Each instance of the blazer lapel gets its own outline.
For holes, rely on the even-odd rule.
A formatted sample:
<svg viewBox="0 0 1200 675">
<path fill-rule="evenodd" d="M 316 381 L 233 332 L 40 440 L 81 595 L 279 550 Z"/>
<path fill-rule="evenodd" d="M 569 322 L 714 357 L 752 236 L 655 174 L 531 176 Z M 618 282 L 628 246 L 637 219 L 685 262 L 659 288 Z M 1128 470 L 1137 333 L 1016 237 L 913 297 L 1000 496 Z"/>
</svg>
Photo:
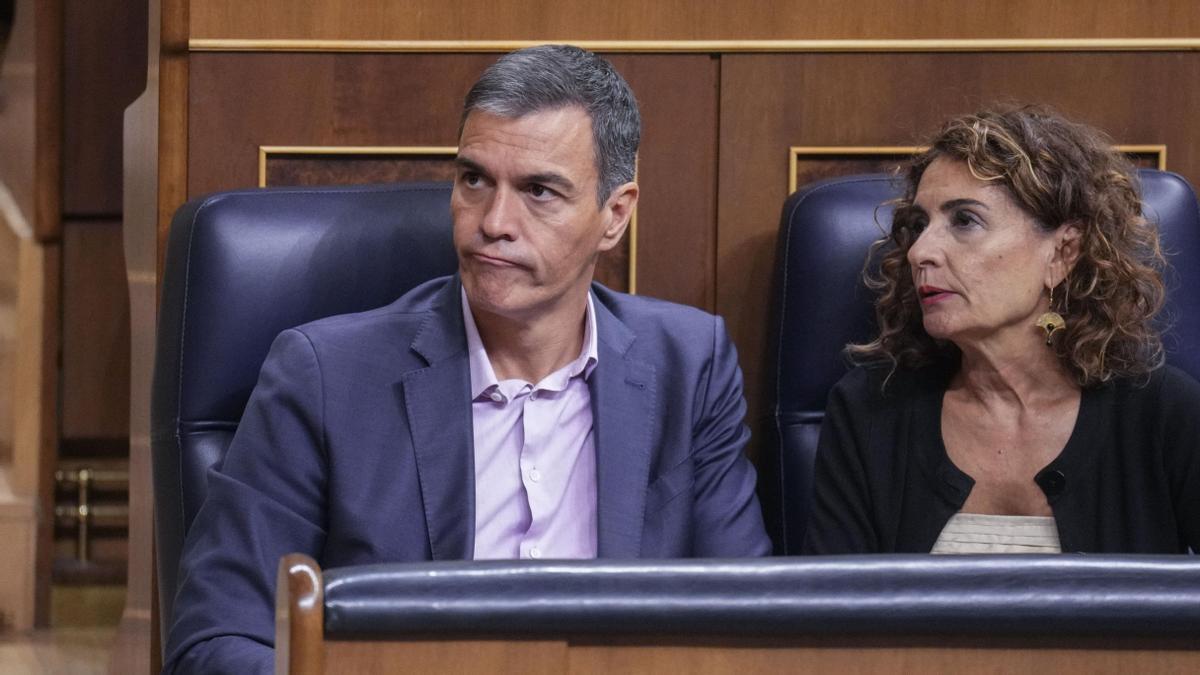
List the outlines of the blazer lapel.
<svg viewBox="0 0 1200 675">
<path fill-rule="evenodd" d="M 658 388 L 653 365 L 627 358 L 627 354 L 636 336 L 597 299 L 595 306 L 598 336 L 598 363 L 589 380 L 596 442 L 598 556 L 612 558 L 637 558 L 640 553 L 654 429 L 653 418 Z"/>
<path fill-rule="evenodd" d="M 430 364 L 425 368 L 405 373 L 401 379 L 404 404 L 412 439 L 433 560 L 469 559 L 473 557 L 475 500 L 469 367 L 458 282 L 449 283 L 440 303 L 434 308 L 412 343 L 412 349 Z"/>
</svg>

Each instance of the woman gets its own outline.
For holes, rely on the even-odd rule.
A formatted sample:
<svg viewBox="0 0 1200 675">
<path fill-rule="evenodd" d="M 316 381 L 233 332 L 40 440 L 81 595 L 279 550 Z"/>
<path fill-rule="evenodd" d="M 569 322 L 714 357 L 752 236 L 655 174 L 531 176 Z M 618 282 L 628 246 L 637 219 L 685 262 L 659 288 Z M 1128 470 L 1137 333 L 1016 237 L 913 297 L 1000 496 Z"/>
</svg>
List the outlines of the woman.
<svg viewBox="0 0 1200 675">
<path fill-rule="evenodd" d="M 1163 304 L 1162 258 L 1155 229 L 1141 217 L 1141 203 L 1132 167 L 1100 133 L 1039 108 L 991 110 L 951 120 L 908 170 L 906 192 L 896 207 L 891 235 L 877 244 L 879 267 L 867 280 L 877 291 L 878 338 L 847 349 L 858 365 L 832 389 L 816 462 L 813 508 L 804 550 L 811 553 L 892 552 L 1179 552 L 1200 548 L 1200 383 L 1164 363 L 1161 341 L 1150 322 Z"/>
</svg>

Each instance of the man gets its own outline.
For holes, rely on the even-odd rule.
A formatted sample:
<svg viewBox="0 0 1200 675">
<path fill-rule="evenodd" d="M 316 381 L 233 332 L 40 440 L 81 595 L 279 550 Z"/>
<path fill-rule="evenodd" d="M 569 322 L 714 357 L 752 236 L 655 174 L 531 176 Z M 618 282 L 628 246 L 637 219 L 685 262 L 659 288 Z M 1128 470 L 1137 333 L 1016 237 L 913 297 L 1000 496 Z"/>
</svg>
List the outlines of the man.
<svg viewBox="0 0 1200 675">
<path fill-rule="evenodd" d="M 746 439 L 740 370 L 720 319 L 691 308 L 615 293 L 591 282 L 597 256 L 620 242 L 639 196 L 633 177 L 641 124 L 632 91 L 606 61 L 577 47 L 545 46 L 508 54 L 490 68 L 468 94 L 464 107 L 452 205 L 459 275 L 427 282 L 381 310 L 326 319 L 284 332 L 276 339 L 224 463 L 210 474 L 209 496 L 187 536 L 168 648 L 167 671 L 240 672 L 272 669 L 274 567 L 286 552 L 308 552 L 325 567 L 429 559 L 744 556 L 768 553 L 751 466 L 741 453 Z"/>
</svg>

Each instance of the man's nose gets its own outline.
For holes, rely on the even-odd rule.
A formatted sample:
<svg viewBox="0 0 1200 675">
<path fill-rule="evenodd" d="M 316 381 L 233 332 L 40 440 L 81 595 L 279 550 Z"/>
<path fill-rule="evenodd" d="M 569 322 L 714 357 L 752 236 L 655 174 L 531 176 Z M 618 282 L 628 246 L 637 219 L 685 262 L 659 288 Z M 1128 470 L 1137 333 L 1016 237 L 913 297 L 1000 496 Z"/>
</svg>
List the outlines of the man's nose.
<svg viewBox="0 0 1200 675">
<path fill-rule="evenodd" d="M 519 222 L 520 212 L 523 207 L 519 195 L 512 190 L 505 187 L 499 187 L 493 192 L 491 200 L 484 215 L 481 227 L 483 233 L 490 239 L 500 239 L 515 240 L 519 228 Z"/>
</svg>

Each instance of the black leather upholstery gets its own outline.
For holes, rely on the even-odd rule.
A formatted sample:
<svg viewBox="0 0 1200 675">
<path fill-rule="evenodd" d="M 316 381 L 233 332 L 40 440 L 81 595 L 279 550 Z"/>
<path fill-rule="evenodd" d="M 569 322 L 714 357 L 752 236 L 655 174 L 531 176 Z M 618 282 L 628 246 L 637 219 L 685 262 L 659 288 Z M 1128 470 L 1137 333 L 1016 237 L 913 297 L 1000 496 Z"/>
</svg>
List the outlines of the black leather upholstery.
<svg viewBox="0 0 1200 675">
<path fill-rule="evenodd" d="M 172 221 L 164 272 L 152 397 L 152 444 L 160 602 L 164 622 L 170 618 L 182 539 L 206 495 L 206 470 L 220 461 L 228 447 L 272 341 L 280 331 L 324 316 L 359 311 L 387 304 L 420 282 L 456 271 L 449 210 L 450 185 L 441 183 L 319 188 L 288 188 L 226 192 L 194 200 L 181 207 Z"/>
<path fill-rule="evenodd" d="M 806 186 L 785 201 L 780 227 L 777 279 L 774 299 L 776 366 L 772 379 L 771 421 L 760 476 L 765 515 L 778 553 L 798 554 L 804 535 L 813 463 L 828 390 L 848 369 L 841 350 L 847 342 L 868 340 L 874 332 L 872 295 L 861 283 L 861 270 L 871 242 L 890 229 L 892 209 L 885 204 L 903 191 L 890 175 L 876 174 L 833 179 Z M 1140 173 L 1147 218 L 1159 224 L 1162 243 L 1172 267 L 1167 271 L 1168 303 L 1163 314 L 1168 361 L 1200 379 L 1200 296 L 1200 212 L 1193 188 L 1177 174 L 1143 169 Z"/>
<path fill-rule="evenodd" d="M 1200 630 L 1200 559 L 1176 556 L 960 556 L 894 555 L 787 559 L 667 561 L 446 562 L 353 567 L 325 571 L 325 633 L 327 639 L 384 638 L 408 634 L 537 636 L 602 634 L 764 636 L 828 634 L 1006 636 L 1195 636 Z"/>
</svg>

